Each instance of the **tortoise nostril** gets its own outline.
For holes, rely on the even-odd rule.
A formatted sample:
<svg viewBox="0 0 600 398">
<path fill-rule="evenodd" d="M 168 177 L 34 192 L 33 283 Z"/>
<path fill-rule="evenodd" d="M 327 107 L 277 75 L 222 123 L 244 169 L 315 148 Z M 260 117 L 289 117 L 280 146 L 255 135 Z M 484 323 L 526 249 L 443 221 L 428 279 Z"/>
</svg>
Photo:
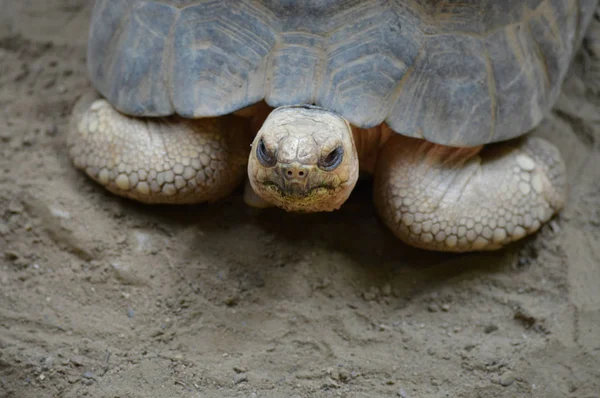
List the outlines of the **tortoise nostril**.
<svg viewBox="0 0 600 398">
<path fill-rule="evenodd" d="M 301 166 L 289 166 L 285 168 L 284 168 L 283 172 L 286 179 L 294 180 L 295 179 L 303 179 L 307 178 L 308 174 L 309 174 L 307 170 L 303 169 L 303 167 Z"/>
</svg>

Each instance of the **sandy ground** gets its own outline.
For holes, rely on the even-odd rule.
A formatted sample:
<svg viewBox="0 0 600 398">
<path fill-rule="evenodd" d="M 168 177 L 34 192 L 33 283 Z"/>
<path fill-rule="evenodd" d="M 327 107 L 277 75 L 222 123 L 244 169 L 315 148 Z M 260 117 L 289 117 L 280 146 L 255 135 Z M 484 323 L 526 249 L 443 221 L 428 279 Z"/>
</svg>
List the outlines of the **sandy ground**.
<svg viewBox="0 0 600 398">
<path fill-rule="evenodd" d="M 216 206 L 145 206 L 113 196 L 75 170 L 68 161 L 64 143 L 69 112 L 78 97 L 89 87 L 85 70 L 85 41 L 90 8 L 85 0 L 1 1 L 0 12 L 0 397 L 330 397 L 600 397 L 600 98 L 587 91 L 580 57 L 570 73 L 556 110 L 536 133 L 552 138 L 560 147 L 568 163 L 571 184 L 568 208 L 536 236 L 498 252 L 457 256 L 413 250 L 397 242 L 375 217 L 368 184 L 362 184 L 340 212 L 302 217 L 276 210 L 258 211 L 245 207 L 240 192 Z"/>
</svg>

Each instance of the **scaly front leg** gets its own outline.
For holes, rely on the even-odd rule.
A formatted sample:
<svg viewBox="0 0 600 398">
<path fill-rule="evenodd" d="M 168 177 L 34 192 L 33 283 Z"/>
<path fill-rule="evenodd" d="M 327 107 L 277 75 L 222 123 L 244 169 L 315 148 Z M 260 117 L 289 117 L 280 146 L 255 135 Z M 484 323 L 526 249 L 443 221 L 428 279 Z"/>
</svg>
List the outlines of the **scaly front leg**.
<svg viewBox="0 0 600 398">
<path fill-rule="evenodd" d="M 137 118 L 126 116 L 118 112 L 105 100 L 99 99 L 90 104 L 81 104 L 76 107 L 68 136 L 69 154 L 75 166 L 113 193 L 145 203 L 163 203 L 176 204 L 213 202 L 231 193 L 246 175 L 246 166 L 251 140 L 246 119 L 234 116 L 190 120 L 177 117 L 161 118 Z"/>
<path fill-rule="evenodd" d="M 409 244 L 423 249 L 460 252 L 498 249 L 507 244 L 534 232 L 564 206 L 566 193 L 566 173 L 564 164 L 557 148 L 543 139 L 530 137 L 516 141 L 475 148 L 454 148 L 433 144 L 422 140 L 395 135 L 386 143 L 379 158 L 375 178 L 374 198 L 380 216 L 397 237 Z"/>
</svg>

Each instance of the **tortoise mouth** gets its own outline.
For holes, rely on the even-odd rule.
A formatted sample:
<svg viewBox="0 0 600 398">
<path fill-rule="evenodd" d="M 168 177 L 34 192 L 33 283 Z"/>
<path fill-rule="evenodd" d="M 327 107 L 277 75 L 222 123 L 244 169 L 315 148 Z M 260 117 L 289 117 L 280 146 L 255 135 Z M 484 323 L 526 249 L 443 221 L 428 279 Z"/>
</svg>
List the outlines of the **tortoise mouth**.
<svg viewBox="0 0 600 398">
<path fill-rule="evenodd" d="M 346 184 L 336 186 L 329 184 L 306 185 L 295 183 L 284 184 L 283 186 L 279 183 L 271 180 L 267 180 L 262 182 L 257 182 L 259 188 L 256 192 L 265 200 L 275 206 L 288 211 L 306 213 L 318 211 L 330 211 L 338 208 L 346 199 L 340 200 L 341 192 L 344 191 Z"/>
<path fill-rule="evenodd" d="M 313 196 L 318 192 L 322 193 L 325 191 L 332 193 L 337 192 L 339 189 L 330 184 L 325 183 L 314 185 L 301 184 L 296 182 L 293 182 L 282 185 L 272 180 L 269 180 L 261 182 L 266 189 L 273 193 L 273 192 L 280 196 L 282 200 L 303 200 Z"/>
</svg>

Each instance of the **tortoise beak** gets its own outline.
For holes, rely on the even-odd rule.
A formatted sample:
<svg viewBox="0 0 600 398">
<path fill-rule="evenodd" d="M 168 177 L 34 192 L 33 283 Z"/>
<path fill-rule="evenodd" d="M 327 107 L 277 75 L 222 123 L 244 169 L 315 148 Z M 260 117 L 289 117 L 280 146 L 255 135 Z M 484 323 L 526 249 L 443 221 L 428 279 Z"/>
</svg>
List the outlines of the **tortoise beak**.
<svg viewBox="0 0 600 398">
<path fill-rule="evenodd" d="M 284 184 L 285 193 L 287 197 L 288 196 L 294 198 L 301 198 L 306 196 L 310 191 L 309 186 L 308 188 L 307 184 L 303 184 L 295 182 L 290 182 L 292 183 Z"/>
</svg>

